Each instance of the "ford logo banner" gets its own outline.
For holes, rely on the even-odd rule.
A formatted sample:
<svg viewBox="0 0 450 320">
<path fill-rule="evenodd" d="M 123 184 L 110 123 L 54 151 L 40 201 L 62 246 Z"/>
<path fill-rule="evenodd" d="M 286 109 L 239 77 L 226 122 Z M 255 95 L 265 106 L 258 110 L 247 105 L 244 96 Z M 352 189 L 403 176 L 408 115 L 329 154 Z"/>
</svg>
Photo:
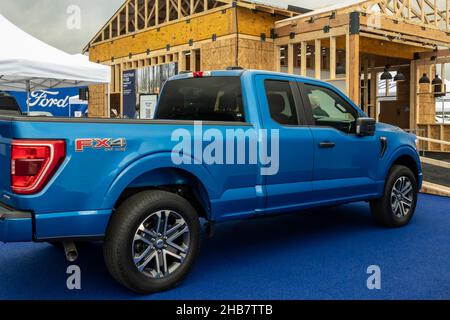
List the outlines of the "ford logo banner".
<svg viewBox="0 0 450 320">
<path fill-rule="evenodd" d="M 57 88 L 59 89 L 41 90 L 34 91 L 30 93 L 30 99 L 29 103 L 30 107 L 30 112 L 42 112 L 49 113 L 56 117 L 82 117 L 86 115 L 88 108 L 88 101 L 81 101 L 78 96 L 79 92 L 79 88 Z M 15 92 L 11 91 L 7 92 L 14 97 L 19 105 L 22 112 L 27 113 L 27 93 L 23 92 Z"/>
</svg>

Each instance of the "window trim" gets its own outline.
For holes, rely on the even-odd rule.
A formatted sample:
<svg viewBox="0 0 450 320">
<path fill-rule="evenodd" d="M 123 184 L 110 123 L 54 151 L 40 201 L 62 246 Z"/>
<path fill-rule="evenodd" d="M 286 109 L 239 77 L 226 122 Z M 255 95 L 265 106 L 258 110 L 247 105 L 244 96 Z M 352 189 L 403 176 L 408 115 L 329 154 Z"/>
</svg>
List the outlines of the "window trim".
<svg viewBox="0 0 450 320">
<path fill-rule="evenodd" d="M 297 81 L 290 79 L 282 79 L 270 77 L 265 77 L 262 82 L 264 90 L 264 98 L 266 102 L 268 115 L 271 122 L 281 127 L 292 128 L 296 128 L 301 127 L 308 126 L 307 116 L 306 116 L 303 103 L 302 95 L 297 85 Z M 270 81 L 283 82 L 288 83 L 290 87 L 294 102 L 294 109 L 296 113 L 297 117 L 297 124 L 283 124 L 278 122 L 272 118 L 266 87 L 266 81 Z"/>
<path fill-rule="evenodd" d="M 362 115 L 353 105 L 348 99 L 348 98 L 344 96 L 336 90 L 334 88 L 318 84 L 311 83 L 305 82 L 298 82 L 298 88 L 301 93 L 304 104 L 303 104 L 305 108 L 306 118 L 308 120 L 308 124 L 311 129 L 318 128 L 330 128 L 336 130 L 336 131 L 346 135 L 356 135 L 356 133 L 348 133 L 331 126 L 327 126 L 317 125 L 313 115 L 311 103 L 307 95 L 305 85 L 308 85 L 331 91 L 332 92 L 340 97 L 354 110 L 357 117 L 355 121 Z"/>
</svg>

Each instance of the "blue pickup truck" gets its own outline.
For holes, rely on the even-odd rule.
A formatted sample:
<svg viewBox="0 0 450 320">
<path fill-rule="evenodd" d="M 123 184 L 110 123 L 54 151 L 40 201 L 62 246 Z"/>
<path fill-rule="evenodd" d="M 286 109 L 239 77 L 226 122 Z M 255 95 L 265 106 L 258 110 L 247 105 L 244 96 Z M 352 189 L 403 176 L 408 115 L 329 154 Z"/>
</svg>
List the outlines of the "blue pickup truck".
<svg viewBox="0 0 450 320">
<path fill-rule="evenodd" d="M 105 262 L 112 276 L 125 287 L 140 293 L 149 293 L 173 288 L 187 275 L 199 251 L 201 236 L 201 221 L 205 221 L 207 233 L 212 233 L 215 224 L 224 221 L 259 217 L 315 207 L 324 207 L 359 201 L 369 201 L 376 223 L 388 227 L 400 227 L 408 224 L 413 215 L 422 181 L 422 171 L 414 137 L 398 128 L 371 120 L 340 91 L 328 83 L 287 74 L 231 68 L 223 71 L 186 73 L 175 76 L 164 85 L 153 120 L 111 119 L 68 119 L 13 116 L 0 116 L 0 242 L 21 242 L 25 241 L 63 243 L 68 259 L 75 259 L 77 242 L 103 240 Z"/>
</svg>

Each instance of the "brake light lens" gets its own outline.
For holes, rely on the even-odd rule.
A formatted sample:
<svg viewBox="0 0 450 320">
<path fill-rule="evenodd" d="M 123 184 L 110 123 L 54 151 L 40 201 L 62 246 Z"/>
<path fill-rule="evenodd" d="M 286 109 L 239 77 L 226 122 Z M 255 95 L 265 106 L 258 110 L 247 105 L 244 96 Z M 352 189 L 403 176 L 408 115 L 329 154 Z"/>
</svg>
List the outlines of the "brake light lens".
<svg viewBox="0 0 450 320">
<path fill-rule="evenodd" d="M 34 194 L 41 191 L 55 173 L 65 159 L 66 153 L 64 140 L 13 140 L 11 152 L 11 184 L 13 192 L 17 194 L 21 194 L 25 195 Z"/>
</svg>

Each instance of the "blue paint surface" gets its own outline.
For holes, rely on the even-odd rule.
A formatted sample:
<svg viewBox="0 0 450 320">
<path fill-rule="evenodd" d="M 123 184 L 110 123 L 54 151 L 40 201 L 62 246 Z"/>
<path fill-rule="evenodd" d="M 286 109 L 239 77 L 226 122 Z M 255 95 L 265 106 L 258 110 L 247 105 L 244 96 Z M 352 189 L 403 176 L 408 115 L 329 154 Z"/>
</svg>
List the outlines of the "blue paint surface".
<svg viewBox="0 0 450 320">
<path fill-rule="evenodd" d="M 450 198 L 421 195 L 416 214 L 410 225 L 401 229 L 386 229 L 375 226 L 372 221 L 368 205 L 364 203 L 357 203 L 329 209 L 317 209 L 284 216 L 270 217 L 258 220 L 239 221 L 219 225 L 215 238 L 204 240 L 199 259 L 185 281 L 177 288 L 167 292 L 145 296 L 136 295 L 125 290 L 110 277 L 103 262 L 101 244 L 88 244 L 79 248 L 80 259 L 77 263 L 82 269 L 82 291 L 70 291 L 66 289 L 66 269 L 69 264 L 64 259 L 62 251 L 46 244 L 0 244 L 0 299 L 196 299 L 200 300 L 217 299 L 450 299 L 450 275 L 449 271 L 450 255 Z M 372 292 L 366 288 L 366 268 L 371 265 L 379 265 L 382 272 L 382 290 Z"/>
</svg>

